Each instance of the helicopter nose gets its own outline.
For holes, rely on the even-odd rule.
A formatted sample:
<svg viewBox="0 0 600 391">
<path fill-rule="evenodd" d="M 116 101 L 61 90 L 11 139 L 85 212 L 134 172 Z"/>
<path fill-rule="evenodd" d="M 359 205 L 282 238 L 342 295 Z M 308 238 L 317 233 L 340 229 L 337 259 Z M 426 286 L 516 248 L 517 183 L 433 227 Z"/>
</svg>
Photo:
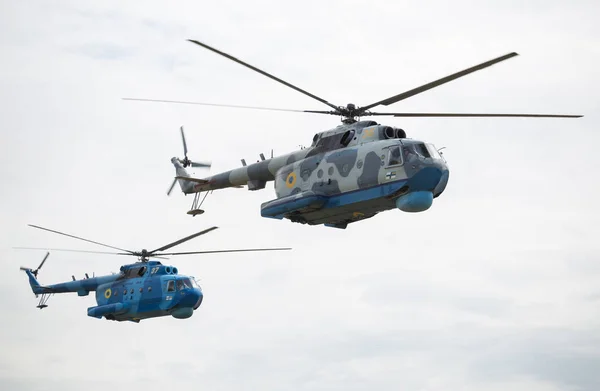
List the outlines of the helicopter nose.
<svg viewBox="0 0 600 391">
<path fill-rule="evenodd" d="M 201 305 L 203 298 L 203 294 L 201 290 L 197 288 L 193 289 L 196 291 L 198 297 L 196 303 L 193 308 L 195 311 Z"/>
<path fill-rule="evenodd" d="M 441 194 L 445 188 L 448 181 L 449 172 L 446 166 L 440 163 L 423 168 L 410 179 L 408 184 L 410 191 L 396 199 L 396 207 L 405 212 L 422 212 L 427 210 L 433 205 L 433 199 Z"/>
<path fill-rule="evenodd" d="M 443 193 L 447 185 L 449 178 L 449 170 L 447 167 L 443 167 L 442 171 L 442 175 L 440 179 L 433 192 L 434 197 L 436 197 Z"/>
<path fill-rule="evenodd" d="M 178 304 L 179 307 L 184 307 L 191 308 L 195 309 L 199 307 L 202 301 L 203 295 L 200 289 L 196 288 L 189 288 L 184 290 L 184 294 L 181 298 Z"/>
</svg>

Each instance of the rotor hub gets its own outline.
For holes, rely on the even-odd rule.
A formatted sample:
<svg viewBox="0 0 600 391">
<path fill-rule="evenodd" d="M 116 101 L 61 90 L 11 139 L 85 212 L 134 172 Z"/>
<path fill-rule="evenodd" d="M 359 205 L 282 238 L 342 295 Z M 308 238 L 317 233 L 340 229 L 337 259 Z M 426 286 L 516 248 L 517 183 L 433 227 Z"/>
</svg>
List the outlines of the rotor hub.
<svg viewBox="0 0 600 391">
<path fill-rule="evenodd" d="M 140 253 L 140 258 L 142 262 L 148 261 L 149 254 L 147 250 L 146 249 L 142 249 Z"/>
<path fill-rule="evenodd" d="M 340 114 L 343 118 L 342 119 L 342 123 L 347 124 L 351 124 L 357 122 L 356 117 L 358 117 L 360 113 L 360 109 L 357 109 L 356 105 L 352 103 L 348 103 L 345 107 L 340 106 L 338 110 L 339 116 Z"/>
</svg>

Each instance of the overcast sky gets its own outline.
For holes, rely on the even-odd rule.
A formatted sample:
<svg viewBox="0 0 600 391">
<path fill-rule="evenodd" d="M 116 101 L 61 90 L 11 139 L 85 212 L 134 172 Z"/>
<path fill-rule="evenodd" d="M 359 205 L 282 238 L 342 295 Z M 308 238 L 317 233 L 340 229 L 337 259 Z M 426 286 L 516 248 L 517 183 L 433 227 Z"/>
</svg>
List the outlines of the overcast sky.
<svg viewBox="0 0 600 391">
<path fill-rule="evenodd" d="M 0 7 L 0 104 L 3 109 L 0 118 L 0 260 L 5 279 L 0 286 L 0 390 L 200 389 L 205 390 L 511 390 L 516 391 L 599 390 L 600 349 L 599 168 L 600 8 L 598 1 L 307 1 L 130 2 L 110 1 L 2 1 Z M 398 111 L 508 112 L 584 114 L 582 119 L 419 119 L 381 118 L 380 122 L 404 128 L 409 136 L 444 146 L 451 172 L 447 190 L 426 213 L 412 214 L 392 210 L 342 230 L 260 218 L 260 204 L 276 197 L 271 185 L 259 192 L 230 188 L 208 195 L 204 215 L 193 218 L 186 214 L 192 200 L 175 189 L 170 198 L 165 195 L 175 173 L 169 158 L 183 155 L 178 128 L 184 124 L 191 159 L 213 161 L 211 170 L 195 170 L 196 177 L 240 166 L 239 160 L 255 161 L 261 152 L 287 153 L 310 143 L 315 132 L 337 127 L 340 118 L 317 115 L 122 101 L 122 97 L 191 100 L 214 103 L 328 110 L 324 105 L 185 40 L 201 40 L 339 105 L 365 105 L 510 52 L 520 56 L 386 108 Z M 206 299 L 191 319 L 158 318 L 134 324 L 88 318 L 86 309 L 96 304 L 93 296 L 55 295 L 41 312 L 19 265 L 37 267 L 44 252 L 13 250 L 13 245 L 102 250 L 92 245 L 27 227 L 36 224 L 133 250 L 157 247 L 216 224 L 220 229 L 178 247 L 181 251 L 291 245 L 293 252 L 186 256 L 168 260 L 183 273 L 199 277 Z M 42 283 L 54 283 L 89 274 L 108 274 L 134 258 L 53 252 L 38 277 Z"/>
</svg>

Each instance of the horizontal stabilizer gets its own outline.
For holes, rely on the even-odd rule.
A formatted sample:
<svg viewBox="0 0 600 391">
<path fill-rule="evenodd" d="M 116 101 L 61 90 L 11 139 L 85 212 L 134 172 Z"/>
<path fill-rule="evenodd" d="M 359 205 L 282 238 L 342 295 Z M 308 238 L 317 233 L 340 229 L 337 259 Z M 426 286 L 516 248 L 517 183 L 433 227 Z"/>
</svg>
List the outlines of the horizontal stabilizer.
<svg viewBox="0 0 600 391">
<path fill-rule="evenodd" d="M 201 179 L 191 177 L 177 176 L 174 178 L 179 179 L 189 181 L 201 184 L 205 184 L 209 183 L 209 181 Z"/>
</svg>

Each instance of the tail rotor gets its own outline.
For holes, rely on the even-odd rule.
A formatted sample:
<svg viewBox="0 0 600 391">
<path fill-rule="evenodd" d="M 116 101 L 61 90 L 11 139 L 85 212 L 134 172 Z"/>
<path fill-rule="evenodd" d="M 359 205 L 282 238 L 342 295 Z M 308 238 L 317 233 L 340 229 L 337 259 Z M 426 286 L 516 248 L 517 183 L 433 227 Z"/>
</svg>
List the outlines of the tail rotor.
<svg viewBox="0 0 600 391">
<path fill-rule="evenodd" d="M 194 162 L 189 159 L 187 155 L 188 149 L 187 151 L 187 146 L 183 128 L 181 125 L 180 129 L 182 140 L 184 151 L 184 159 L 178 159 L 178 160 L 182 165 L 185 168 L 189 167 L 189 166 L 197 168 L 210 168 L 212 163 L 208 162 Z"/>
<path fill-rule="evenodd" d="M 177 178 L 174 178 L 172 183 L 167 192 L 168 197 L 171 193 L 174 187 L 177 182 Z"/>
<path fill-rule="evenodd" d="M 35 270 L 30 270 L 32 269 L 21 266 L 20 269 L 21 270 L 25 271 L 29 270 L 37 279 L 38 270 L 39 271 L 49 256 L 49 252 L 47 252 L 47 253 L 40 264 Z"/>
<path fill-rule="evenodd" d="M 189 167 L 200 168 L 211 168 L 211 162 L 197 162 L 191 161 L 188 157 L 187 153 L 188 153 L 187 145 L 184 133 L 183 126 L 181 126 L 180 129 L 183 146 L 184 154 L 184 159 L 173 157 L 171 160 L 175 167 L 177 176 L 182 177 L 189 177 L 189 175 L 185 169 L 185 168 Z M 169 196 L 178 180 L 176 176 L 173 180 L 167 192 L 168 197 Z M 182 191 L 184 186 L 182 183 Z"/>
</svg>

